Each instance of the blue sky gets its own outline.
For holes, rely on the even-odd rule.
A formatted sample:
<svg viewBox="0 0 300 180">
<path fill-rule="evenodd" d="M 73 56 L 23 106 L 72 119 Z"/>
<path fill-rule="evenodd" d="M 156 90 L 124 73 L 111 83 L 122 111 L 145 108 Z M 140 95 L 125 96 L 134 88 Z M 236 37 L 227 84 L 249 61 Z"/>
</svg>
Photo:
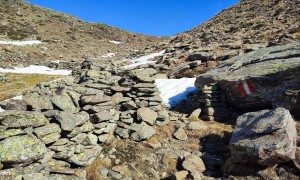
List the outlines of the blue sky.
<svg viewBox="0 0 300 180">
<path fill-rule="evenodd" d="M 74 15 L 88 22 L 96 22 L 103 23 L 124 29 L 125 29 L 131 32 L 147 34 L 147 35 L 166 36 L 174 35 L 178 33 L 186 31 L 206 21 L 224 9 L 236 4 L 240 0 L 26 0 L 29 2 L 58 11 Z"/>
</svg>

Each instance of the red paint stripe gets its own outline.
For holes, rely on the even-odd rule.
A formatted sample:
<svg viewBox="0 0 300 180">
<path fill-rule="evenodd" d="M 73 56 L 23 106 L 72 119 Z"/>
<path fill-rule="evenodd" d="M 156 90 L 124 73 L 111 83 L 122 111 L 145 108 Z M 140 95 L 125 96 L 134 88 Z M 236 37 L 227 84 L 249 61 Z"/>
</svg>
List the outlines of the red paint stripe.
<svg viewBox="0 0 300 180">
<path fill-rule="evenodd" d="M 238 86 L 238 90 L 242 96 L 247 96 L 247 94 L 243 86 L 243 83 L 240 83 Z"/>
<path fill-rule="evenodd" d="M 247 82 L 248 86 L 252 94 L 256 93 L 256 91 L 254 87 L 254 84 L 248 81 Z"/>
</svg>

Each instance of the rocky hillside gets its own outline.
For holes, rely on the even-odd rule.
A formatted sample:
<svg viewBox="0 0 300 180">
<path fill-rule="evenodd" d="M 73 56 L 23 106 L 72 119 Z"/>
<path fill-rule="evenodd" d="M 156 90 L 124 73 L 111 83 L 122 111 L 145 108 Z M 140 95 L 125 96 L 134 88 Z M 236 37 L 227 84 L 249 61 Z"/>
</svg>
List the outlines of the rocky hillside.
<svg viewBox="0 0 300 180">
<path fill-rule="evenodd" d="M 12 99 L 0 103 L 5 112 L 0 113 L 0 178 L 9 180 L 18 179 L 30 180 L 35 179 L 75 179 L 82 180 L 117 179 L 147 180 L 168 179 L 182 180 L 219 179 L 299 179 L 300 139 L 300 123 L 293 119 L 293 112 L 285 109 L 280 105 L 276 108 L 263 109 L 238 111 L 230 103 L 235 97 L 223 96 L 227 92 L 222 83 L 201 83 L 211 75 L 209 73 L 198 79 L 199 89 L 193 93 L 201 94 L 188 103 L 195 105 L 192 113 L 184 114 L 168 108 L 163 103 L 163 92 L 155 83 L 158 78 L 167 77 L 158 73 L 163 65 L 157 64 L 145 64 L 129 69 L 122 68 L 123 61 L 93 61 L 87 60 L 82 64 L 81 75 L 77 77 L 66 77 L 60 80 L 40 84 L 35 88 L 24 93 L 22 99 Z M 259 51 L 254 54 L 270 59 L 261 59 L 259 68 L 269 64 L 280 64 L 276 58 L 284 58 L 298 70 L 300 66 L 299 61 L 299 43 Z M 286 88 L 290 84 L 299 82 L 299 73 L 291 75 L 294 69 L 287 65 L 284 69 L 279 68 L 282 79 L 290 77 L 289 81 L 279 82 L 280 76 L 270 76 L 271 69 L 263 73 L 258 73 L 261 79 L 277 85 Z M 238 103 L 243 104 L 254 97 L 258 103 L 257 95 L 264 93 L 277 94 L 268 90 L 272 88 L 259 86 L 258 81 L 253 81 L 257 92 L 240 98 Z M 229 60 L 234 68 L 240 64 L 254 61 L 246 55 L 243 56 Z M 285 97 L 287 107 L 294 104 L 294 99 Z M 235 71 L 246 68 L 242 66 Z M 261 56 L 262 52 L 269 56 Z M 294 95 L 299 98 L 298 91 Z M 251 52 L 253 59 L 257 59 Z M 297 83 L 295 87 L 299 89 Z"/>
<path fill-rule="evenodd" d="M 171 64 L 177 66 L 186 62 L 200 60 L 203 62 L 225 60 L 235 56 L 243 54 L 263 47 L 278 45 L 282 45 L 293 42 L 299 41 L 300 37 L 300 0 L 260 0 L 256 1 L 246 0 L 241 0 L 239 3 L 221 12 L 213 18 L 189 31 L 180 34 L 173 38 L 168 46 L 171 53 L 166 59 Z M 215 67 L 216 63 L 208 62 L 206 66 L 195 68 L 195 70 L 201 73 L 207 69 Z M 182 71 L 178 73 L 182 75 Z"/>
<path fill-rule="evenodd" d="M 93 23 L 88 23 L 73 16 L 46 9 L 26 2 L 22 0 L 0 0 L 0 40 L 30 40 L 35 39 L 40 40 L 44 43 L 34 47 L 14 46 L 0 45 L 0 51 L 1 61 L 17 63 L 25 63 L 34 60 L 55 60 L 59 59 L 68 60 L 72 60 L 81 59 L 82 57 L 95 58 L 99 57 L 110 52 L 115 53 L 117 58 L 125 57 L 124 55 L 135 49 L 143 49 L 148 46 L 155 44 L 162 40 L 160 37 L 154 37 L 131 33 L 124 30 L 103 24 Z M 118 44 L 109 41 L 117 41 L 122 43 Z"/>
</svg>

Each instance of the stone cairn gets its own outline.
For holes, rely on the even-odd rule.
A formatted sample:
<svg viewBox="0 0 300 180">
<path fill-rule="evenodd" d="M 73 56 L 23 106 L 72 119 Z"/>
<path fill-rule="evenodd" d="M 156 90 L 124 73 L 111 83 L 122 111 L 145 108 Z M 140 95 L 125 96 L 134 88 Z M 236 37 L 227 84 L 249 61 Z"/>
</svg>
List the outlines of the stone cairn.
<svg viewBox="0 0 300 180">
<path fill-rule="evenodd" d="M 84 168 L 92 163 L 101 152 L 101 144 L 109 143 L 116 137 L 124 139 L 130 138 L 135 141 L 142 141 L 151 138 L 156 132 L 152 125 L 163 125 L 169 123 L 169 114 L 161 105 L 162 100 L 154 83 L 157 70 L 149 68 L 126 71 L 119 71 L 117 62 L 100 61 L 101 63 L 86 61 L 82 65 L 83 70 L 78 78 L 68 77 L 55 82 L 43 83 L 24 95 L 22 100 L 12 100 L 1 103 L 1 107 L 7 111 L 0 114 L 0 177 L 6 179 L 38 179 L 86 179 L 86 173 Z"/>
<path fill-rule="evenodd" d="M 194 93 L 191 97 L 193 103 L 193 107 L 195 108 L 199 108 L 199 106 L 202 110 L 201 117 L 204 120 L 214 121 L 215 120 L 224 120 L 224 117 L 229 117 L 231 116 L 231 112 L 229 111 L 228 106 L 226 103 L 226 97 L 224 93 L 221 90 L 218 84 L 214 83 L 209 84 L 205 85 L 199 90 L 201 91 Z"/>
</svg>

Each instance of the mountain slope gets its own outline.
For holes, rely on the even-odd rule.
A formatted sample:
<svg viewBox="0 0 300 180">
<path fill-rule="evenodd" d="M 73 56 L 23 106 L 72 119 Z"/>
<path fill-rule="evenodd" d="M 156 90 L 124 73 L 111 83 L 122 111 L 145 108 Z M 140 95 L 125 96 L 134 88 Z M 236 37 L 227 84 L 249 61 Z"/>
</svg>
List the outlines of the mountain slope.
<svg viewBox="0 0 300 180">
<path fill-rule="evenodd" d="M 259 48 L 268 46 L 281 45 L 293 42 L 300 40 L 300 0 L 259 0 L 255 1 L 251 0 L 242 0 L 238 3 L 230 8 L 224 10 L 213 18 L 189 31 L 179 34 L 172 39 L 169 46 L 176 50 L 176 54 L 171 57 L 177 60 L 175 64 L 181 64 L 195 58 L 188 58 L 197 52 L 198 56 L 201 54 L 206 57 L 197 59 L 202 61 L 221 60 L 225 60 L 235 56 L 240 55 Z"/>
<path fill-rule="evenodd" d="M 0 48 L 1 60 L 20 63 L 20 61 L 25 62 L 34 59 L 40 60 L 59 59 L 69 60 L 84 57 L 90 57 L 94 58 L 110 52 L 116 53 L 116 57 L 119 58 L 127 54 L 131 49 L 141 49 L 154 44 L 162 40 L 160 37 L 154 37 L 131 33 L 121 29 L 102 24 L 85 22 L 73 16 L 46 9 L 26 2 L 21 0 L 0 0 L 0 39 L 19 40 L 38 39 L 45 43 L 35 48 L 29 47 L 6 47 Z M 115 44 L 109 41 L 119 41 L 124 43 L 119 44 Z"/>
</svg>

